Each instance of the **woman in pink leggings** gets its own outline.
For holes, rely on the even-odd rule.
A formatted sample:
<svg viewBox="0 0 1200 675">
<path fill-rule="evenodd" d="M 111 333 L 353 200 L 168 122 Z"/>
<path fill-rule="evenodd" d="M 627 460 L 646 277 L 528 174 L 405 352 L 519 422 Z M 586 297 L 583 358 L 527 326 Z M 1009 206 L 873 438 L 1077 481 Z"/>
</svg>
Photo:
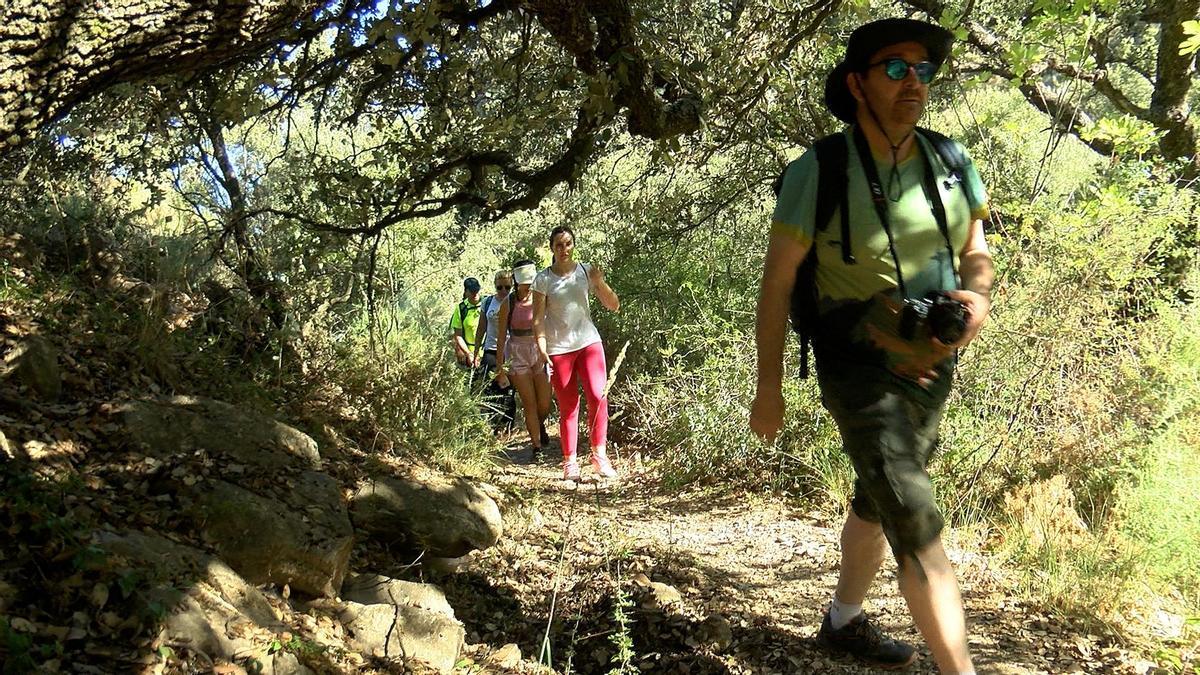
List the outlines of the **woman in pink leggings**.
<svg viewBox="0 0 1200 675">
<path fill-rule="evenodd" d="M 580 473 L 576 452 L 578 441 L 579 387 L 581 383 L 587 400 L 592 467 L 603 477 L 617 476 L 606 454 L 608 412 L 606 397 L 606 362 L 601 338 L 591 319 L 588 294 L 593 291 L 604 306 L 615 313 L 619 308 L 619 297 L 605 281 L 604 273 L 599 267 L 576 262 L 572 257 L 575 241 L 572 229 L 565 225 L 554 228 L 549 238 L 554 260 L 550 267 L 539 272 L 534 280 L 534 330 L 541 358 L 551 364 L 551 382 L 560 410 L 560 432 L 565 480 L 578 480 Z"/>
</svg>

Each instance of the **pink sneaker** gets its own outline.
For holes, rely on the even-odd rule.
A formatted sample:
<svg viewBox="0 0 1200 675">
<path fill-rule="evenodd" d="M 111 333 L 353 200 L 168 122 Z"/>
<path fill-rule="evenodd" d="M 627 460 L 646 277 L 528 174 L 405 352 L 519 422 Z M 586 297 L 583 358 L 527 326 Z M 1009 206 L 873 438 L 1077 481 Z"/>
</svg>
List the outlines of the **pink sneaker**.
<svg viewBox="0 0 1200 675">
<path fill-rule="evenodd" d="M 607 478 L 613 478 L 617 476 L 617 472 L 612 466 L 605 452 L 601 451 L 593 451 L 591 455 L 591 463 L 594 470 L 601 476 Z"/>
<path fill-rule="evenodd" d="M 571 480 L 578 481 L 580 478 L 580 468 L 576 458 L 573 456 L 563 461 L 564 473 L 564 480 Z"/>
</svg>

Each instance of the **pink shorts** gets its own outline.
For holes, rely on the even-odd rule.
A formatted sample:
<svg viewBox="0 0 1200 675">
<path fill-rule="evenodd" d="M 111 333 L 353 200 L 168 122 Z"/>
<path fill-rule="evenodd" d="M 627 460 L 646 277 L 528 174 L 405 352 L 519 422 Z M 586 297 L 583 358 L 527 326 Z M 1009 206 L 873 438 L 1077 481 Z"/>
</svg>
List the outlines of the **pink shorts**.
<svg viewBox="0 0 1200 675">
<path fill-rule="evenodd" d="M 520 375 L 533 374 L 544 368 L 539 355 L 536 339 L 532 336 L 511 337 L 506 346 L 506 359 L 509 372 Z"/>
</svg>

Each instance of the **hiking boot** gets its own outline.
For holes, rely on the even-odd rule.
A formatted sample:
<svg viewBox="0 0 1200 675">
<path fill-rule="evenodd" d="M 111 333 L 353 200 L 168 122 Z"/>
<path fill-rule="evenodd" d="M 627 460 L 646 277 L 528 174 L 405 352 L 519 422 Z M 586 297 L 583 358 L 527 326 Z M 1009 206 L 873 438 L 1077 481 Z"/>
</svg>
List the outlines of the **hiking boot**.
<svg viewBox="0 0 1200 675">
<path fill-rule="evenodd" d="M 605 452 L 602 451 L 598 452 L 594 450 L 591 455 L 591 464 L 596 473 L 605 478 L 613 478 L 618 475 L 616 471 L 612 466 Z"/>
<path fill-rule="evenodd" d="M 851 655 L 876 667 L 886 669 L 899 669 L 907 667 L 917 659 L 916 651 L 912 645 L 889 638 L 862 613 L 840 629 L 833 630 L 828 613 L 824 618 L 816 639 L 818 645 L 829 652 Z"/>
<path fill-rule="evenodd" d="M 578 481 L 580 478 L 580 468 L 576 458 L 573 456 L 563 461 L 564 471 L 564 480 Z"/>
</svg>

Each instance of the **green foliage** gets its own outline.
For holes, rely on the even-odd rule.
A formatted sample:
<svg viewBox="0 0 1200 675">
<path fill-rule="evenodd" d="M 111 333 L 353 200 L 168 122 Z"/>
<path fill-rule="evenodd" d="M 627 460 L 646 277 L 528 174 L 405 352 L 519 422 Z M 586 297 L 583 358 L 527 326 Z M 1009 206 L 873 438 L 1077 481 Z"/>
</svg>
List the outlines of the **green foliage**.
<svg viewBox="0 0 1200 675">
<path fill-rule="evenodd" d="M 404 309 L 393 307 L 380 315 L 388 330 L 377 336 L 374 345 L 365 325 L 345 337 L 329 365 L 328 377 L 344 389 L 353 405 L 362 412 L 357 417 L 371 426 L 351 427 L 363 450 L 426 457 L 455 472 L 479 471 L 490 456 L 499 449 L 480 411 L 479 401 L 471 396 L 467 384 L 467 374 L 456 367 L 449 352 L 445 326 L 448 317 L 425 308 Z"/>
<path fill-rule="evenodd" d="M 7 617 L 0 617 L 0 644 L 4 645 L 5 650 L 4 675 L 18 675 L 35 671 L 35 657 L 36 653 L 32 636 L 26 633 L 19 632 L 12 628 L 10 621 Z"/>
<path fill-rule="evenodd" d="M 1139 557 L 1137 549 L 1120 539 L 1110 539 L 1099 536 L 1089 536 L 1080 541 L 1064 541 L 1047 538 L 1033 544 L 1026 538 L 1006 539 L 999 550 L 1013 563 L 1011 567 L 1022 572 L 1018 577 L 1018 590 L 1027 597 L 1032 597 L 1052 610 L 1066 616 L 1078 617 L 1112 627 L 1108 622 L 1143 593 L 1138 582 L 1146 567 Z"/>
<path fill-rule="evenodd" d="M 89 550 L 84 546 L 85 533 L 93 522 L 81 520 L 69 504 L 83 491 L 80 479 L 75 473 L 62 478 L 47 478 L 32 473 L 14 463 L 1 463 L 0 471 L 0 527 L 16 540 L 23 542 L 23 553 L 34 552 L 40 559 L 49 560 L 66 551 L 76 553 L 72 557 L 79 566 Z"/>
<path fill-rule="evenodd" d="M 613 666 L 608 675 L 630 675 L 640 672 L 633 661 L 636 655 L 631 631 L 633 620 L 631 613 L 634 608 L 634 603 L 621 579 L 620 570 L 620 562 L 618 561 L 616 592 L 613 602 L 612 617 L 616 627 L 614 631 L 609 637 L 609 642 L 614 646 L 615 651 L 611 659 Z"/>
<path fill-rule="evenodd" d="M 1179 55 L 1184 56 L 1193 55 L 1200 51 L 1200 21 L 1192 20 L 1182 22 L 1182 27 L 1187 39 L 1179 46 Z"/>
<path fill-rule="evenodd" d="M 627 382 L 617 402 L 633 419 L 624 422 L 636 447 L 656 448 L 660 455 L 655 458 L 670 484 L 694 483 L 776 489 L 811 498 L 827 507 L 836 508 L 847 501 L 850 490 L 850 471 L 832 425 L 819 414 L 814 383 L 788 382 L 784 392 L 790 415 L 776 447 L 765 447 L 750 435 L 747 420 L 755 366 L 753 338 L 730 327 L 710 324 L 689 327 L 688 351 L 666 356 L 663 370 L 654 376 L 638 375 Z"/>
<path fill-rule="evenodd" d="M 1140 158 L 1150 152 L 1158 144 L 1158 132 L 1152 125 L 1131 116 L 1126 115 L 1116 118 L 1103 118 L 1097 121 L 1090 127 L 1082 132 L 1082 137 L 1086 140 L 1094 140 L 1105 141 L 1113 145 L 1116 155 L 1129 155 Z"/>
<path fill-rule="evenodd" d="M 1035 45 L 1020 43 L 1014 43 L 1009 45 L 1005 55 L 1006 62 L 1016 75 L 1017 79 L 1024 79 L 1035 64 L 1045 58 L 1045 52 Z"/>
<path fill-rule="evenodd" d="M 1194 304 L 1165 318 L 1160 329 L 1146 337 L 1146 349 L 1156 355 L 1151 366 L 1166 385 L 1158 401 L 1158 411 L 1162 422 L 1143 452 L 1143 465 L 1132 481 L 1120 487 L 1118 524 L 1124 535 L 1141 547 L 1142 556 L 1152 580 L 1181 590 L 1193 608 L 1200 608 L 1200 552 L 1194 544 L 1200 540 L 1200 495 L 1194 487 L 1200 482 L 1200 459 L 1195 451 L 1200 445 L 1200 342 L 1195 330 L 1199 318 Z"/>
</svg>

